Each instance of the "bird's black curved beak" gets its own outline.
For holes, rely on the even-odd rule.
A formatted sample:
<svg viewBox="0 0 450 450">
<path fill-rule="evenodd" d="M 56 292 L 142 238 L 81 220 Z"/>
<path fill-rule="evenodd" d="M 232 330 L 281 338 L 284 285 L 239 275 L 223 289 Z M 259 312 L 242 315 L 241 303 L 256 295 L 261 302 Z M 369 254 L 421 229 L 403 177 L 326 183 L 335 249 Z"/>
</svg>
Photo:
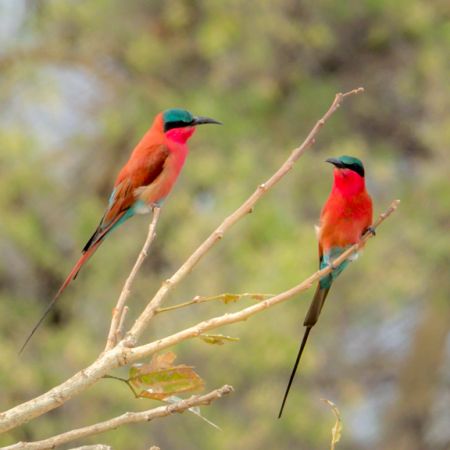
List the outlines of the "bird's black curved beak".
<svg viewBox="0 0 450 450">
<path fill-rule="evenodd" d="M 211 118 L 199 116 L 195 116 L 193 120 L 191 125 L 196 126 L 196 125 L 207 124 L 215 124 L 222 125 L 222 122 L 216 120 Z"/>
<path fill-rule="evenodd" d="M 332 164 L 336 167 L 340 168 L 344 167 L 344 164 L 339 160 L 335 158 L 329 158 L 324 161 Z"/>
</svg>

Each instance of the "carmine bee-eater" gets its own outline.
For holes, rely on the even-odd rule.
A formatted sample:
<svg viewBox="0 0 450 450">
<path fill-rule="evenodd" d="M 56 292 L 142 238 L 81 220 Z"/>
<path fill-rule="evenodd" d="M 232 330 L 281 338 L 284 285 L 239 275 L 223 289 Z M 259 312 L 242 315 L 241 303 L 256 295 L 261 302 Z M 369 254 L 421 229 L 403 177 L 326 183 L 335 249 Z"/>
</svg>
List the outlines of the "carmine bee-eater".
<svg viewBox="0 0 450 450">
<path fill-rule="evenodd" d="M 58 298 L 101 244 L 107 235 L 114 229 L 136 214 L 143 214 L 151 212 L 155 206 L 160 205 L 172 189 L 184 164 L 188 151 L 187 142 L 195 131 L 195 126 L 203 124 L 221 124 L 221 122 L 206 117 L 196 116 L 183 109 L 169 109 L 157 115 L 151 127 L 134 149 L 128 161 L 118 174 L 109 201 L 107 208 L 97 228 L 82 250 L 81 256 L 27 338 L 20 351 L 23 350 Z"/>
<path fill-rule="evenodd" d="M 338 158 L 330 158 L 325 161 L 334 165 L 334 181 L 331 192 L 321 212 L 320 221 L 317 231 L 319 246 L 319 265 L 320 269 L 327 267 L 348 248 L 359 241 L 362 235 L 368 230 L 374 232 L 371 227 L 372 221 L 372 200 L 365 187 L 365 171 L 362 163 L 358 158 L 347 156 L 342 156 Z M 350 260 L 346 260 L 328 274 L 320 279 L 312 301 L 303 324 L 306 327 L 299 350 L 284 396 L 278 417 L 281 417 L 289 391 L 310 332 L 312 328 L 317 322 L 326 298 L 333 282 L 348 264 Z"/>
</svg>

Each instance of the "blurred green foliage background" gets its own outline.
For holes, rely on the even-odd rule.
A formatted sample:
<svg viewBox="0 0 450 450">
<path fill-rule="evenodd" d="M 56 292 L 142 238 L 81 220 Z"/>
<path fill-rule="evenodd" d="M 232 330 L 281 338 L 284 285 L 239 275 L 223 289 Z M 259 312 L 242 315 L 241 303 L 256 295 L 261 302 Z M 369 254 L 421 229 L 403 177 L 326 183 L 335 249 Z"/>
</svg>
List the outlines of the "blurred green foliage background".
<svg viewBox="0 0 450 450">
<path fill-rule="evenodd" d="M 156 240 L 132 293 L 130 323 L 158 287 L 217 225 L 278 167 L 330 104 L 336 92 L 364 86 L 367 93 L 348 100 L 321 132 L 314 147 L 269 195 L 217 245 L 170 297 L 167 304 L 224 292 L 280 292 L 299 282 L 318 267 L 314 227 L 332 182 L 331 168 L 323 163 L 325 157 L 352 154 L 365 161 L 368 185 L 378 214 L 395 198 L 402 199 L 400 210 L 382 226 L 359 260 L 338 280 L 310 342 L 282 420 L 276 416 L 302 331 L 301 325 L 312 291 L 243 323 L 220 330 L 241 340 L 218 347 L 192 340 L 175 348 L 179 362 L 194 365 L 210 390 L 229 382 L 237 391 L 202 412 L 224 430 L 219 432 L 189 413 L 142 425 L 129 426 L 85 441 L 107 443 L 115 449 L 144 449 L 155 443 L 164 450 L 259 449 L 328 449 L 333 416 L 320 398 L 332 399 L 343 413 L 344 429 L 339 449 L 436 450 L 449 449 L 450 315 L 449 297 L 450 239 L 450 75 L 450 10 L 446 0 L 293 1 L 120 0 L 1 0 L 0 5 L 0 207 L 0 287 L 1 379 L 0 402 L 2 411 L 39 394 L 86 366 L 103 348 L 113 305 L 146 235 L 149 216 L 135 217 L 109 238 L 68 291 L 22 357 L 16 356 L 20 344 L 70 269 L 102 214 L 116 174 L 159 110 L 177 106 L 224 121 L 225 127 L 201 127 L 191 142 L 191 152 L 181 178 L 163 209 Z M 147 409 L 157 402 L 132 399 L 126 386 L 106 379 L 62 407 L 0 438 L 0 444 L 42 438 L 131 410 Z M 213 303 L 159 316 L 145 337 L 149 340 L 244 305 Z"/>
</svg>

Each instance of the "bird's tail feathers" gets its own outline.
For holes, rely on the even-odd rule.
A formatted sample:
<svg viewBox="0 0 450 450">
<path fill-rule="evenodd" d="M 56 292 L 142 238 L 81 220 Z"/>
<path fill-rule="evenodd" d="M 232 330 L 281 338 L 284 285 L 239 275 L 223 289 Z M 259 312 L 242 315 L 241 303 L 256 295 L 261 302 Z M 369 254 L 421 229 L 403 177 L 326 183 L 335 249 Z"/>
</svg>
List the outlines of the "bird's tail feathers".
<svg viewBox="0 0 450 450">
<path fill-rule="evenodd" d="M 58 299 L 58 298 L 68 286 L 72 280 L 74 280 L 77 276 L 82 267 L 90 258 L 95 252 L 99 246 L 102 242 L 102 239 L 100 239 L 97 241 L 86 250 L 83 253 L 79 259 L 66 278 L 64 282 L 59 289 L 55 295 L 54 300 Z"/>
<path fill-rule="evenodd" d="M 304 321 L 304 326 L 311 327 L 315 325 L 317 321 L 323 307 L 326 298 L 331 287 L 325 288 L 321 288 L 319 283 L 315 292 L 313 299 L 311 303 Z"/>
<path fill-rule="evenodd" d="M 49 313 L 62 293 L 67 288 L 71 281 L 75 279 L 78 273 L 82 267 L 89 259 L 95 252 L 102 241 L 102 238 L 88 248 L 88 250 L 84 252 L 70 272 L 66 279 L 57 292 L 32 330 L 27 337 L 19 352 L 21 354 L 30 340 L 37 330 Z"/>
<path fill-rule="evenodd" d="M 100 224 L 83 249 L 83 253 L 51 301 L 46 308 L 44 312 L 26 339 L 19 352 L 21 354 L 32 337 L 53 307 L 57 300 L 68 286 L 77 276 L 82 267 L 90 258 L 95 252 L 106 236 L 115 226 L 119 224 L 126 211 L 127 210 L 122 210 L 106 227 L 102 227 L 103 217 Z"/>
<path fill-rule="evenodd" d="M 288 395 L 293 381 L 295 377 L 298 366 L 307 341 L 310 332 L 312 328 L 316 323 L 320 314 L 326 298 L 331 287 L 325 288 L 321 288 L 319 283 L 314 296 L 304 321 L 304 326 L 306 327 L 294 365 L 288 383 L 283 399 L 279 413 L 278 418 L 281 418 Z"/>
<path fill-rule="evenodd" d="M 313 326 L 308 326 L 305 331 L 301 343 L 294 365 L 288 382 L 287 388 L 286 388 L 282 402 L 278 416 L 279 420 L 281 418 L 287 398 L 293 381 L 295 377 L 298 366 L 304 349 L 310 332 L 312 327 Z"/>
<path fill-rule="evenodd" d="M 106 228 L 107 229 L 102 230 L 102 226 L 104 218 L 103 216 L 98 226 L 90 238 L 86 243 L 82 250 L 83 254 L 86 252 L 94 245 L 100 240 L 103 238 L 105 233 L 103 231 L 107 230 L 108 232 L 110 227 Z"/>
</svg>

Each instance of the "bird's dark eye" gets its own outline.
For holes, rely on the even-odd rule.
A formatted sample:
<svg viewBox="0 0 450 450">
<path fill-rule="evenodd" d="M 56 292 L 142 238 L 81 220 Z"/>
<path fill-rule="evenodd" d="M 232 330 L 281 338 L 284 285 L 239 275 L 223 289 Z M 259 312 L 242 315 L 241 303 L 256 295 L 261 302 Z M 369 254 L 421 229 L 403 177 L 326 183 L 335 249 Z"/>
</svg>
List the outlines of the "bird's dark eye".
<svg viewBox="0 0 450 450">
<path fill-rule="evenodd" d="M 357 173 L 361 176 L 364 177 L 364 169 L 362 166 L 353 163 L 353 164 L 348 165 L 347 167 L 353 171 Z"/>
<path fill-rule="evenodd" d="M 164 131 L 166 132 L 171 129 L 178 128 L 186 127 L 190 125 L 191 123 L 183 121 L 171 121 L 164 124 Z"/>
</svg>

